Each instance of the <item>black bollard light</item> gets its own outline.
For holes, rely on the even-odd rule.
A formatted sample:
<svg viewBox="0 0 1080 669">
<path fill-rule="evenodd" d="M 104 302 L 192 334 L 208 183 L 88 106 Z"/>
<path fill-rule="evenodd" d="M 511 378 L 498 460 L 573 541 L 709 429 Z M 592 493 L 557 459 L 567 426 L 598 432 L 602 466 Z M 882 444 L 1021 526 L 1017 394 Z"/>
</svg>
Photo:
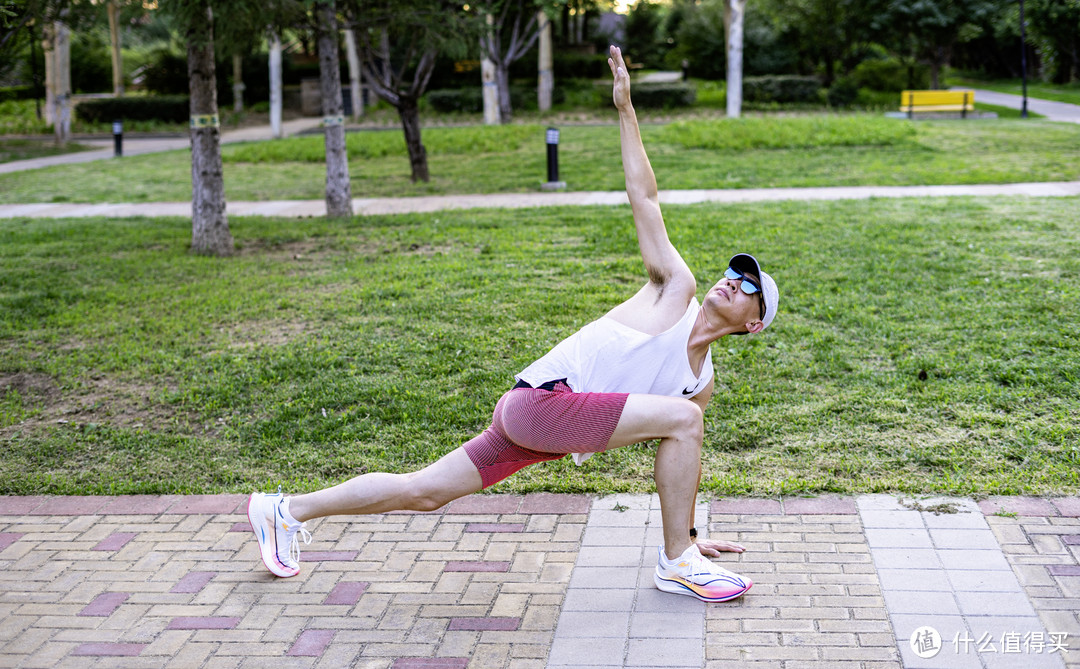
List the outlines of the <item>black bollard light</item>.
<svg viewBox="0 0 1080 669">
<path fill-rule="evenodd" d="M 123 135 L 122 122 L 118 120 L 113 122 L 114 150 L 114 157 L 122 157 L 122 147 Z"/>
<path fill-rule="evenodd" d="M 558 153 L 559 133 L 559 129 L 549 127 L 546 132 L 547 160 L 547 174 L 548 182 L 542 185 L 543 190 L 558 190 L 566 188 L 566 183 L 558 180 Z"/>
</svg>

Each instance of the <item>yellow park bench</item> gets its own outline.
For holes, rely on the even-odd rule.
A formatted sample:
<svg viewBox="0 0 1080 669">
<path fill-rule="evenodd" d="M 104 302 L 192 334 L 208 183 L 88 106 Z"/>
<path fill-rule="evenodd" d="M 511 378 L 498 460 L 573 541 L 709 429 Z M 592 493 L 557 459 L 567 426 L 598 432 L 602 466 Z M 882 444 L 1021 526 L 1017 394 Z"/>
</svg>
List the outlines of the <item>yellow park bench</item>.
<svg viewBox="0 0 1080 669">
<path fill-rule="evenodd" d="M 962 118 L 966 118 L 967 112 L 974 111 L 974 90 L 904 90 L 901 95 L 901 104 L 900 111 L 907 113 L 909 118 L 913 118 L 916 112 L 960 112 Z"/>
</svg>

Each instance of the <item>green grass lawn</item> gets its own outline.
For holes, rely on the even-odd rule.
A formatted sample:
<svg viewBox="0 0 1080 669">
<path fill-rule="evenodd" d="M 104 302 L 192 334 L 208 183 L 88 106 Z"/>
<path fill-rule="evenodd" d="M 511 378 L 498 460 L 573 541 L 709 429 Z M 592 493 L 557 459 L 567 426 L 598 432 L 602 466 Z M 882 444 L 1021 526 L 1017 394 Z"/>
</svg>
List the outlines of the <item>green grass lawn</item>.
<svg viewBox="0 0 1080 669">
<path fill-rule="evenodd" d="M 1080 178 L 1080 126 L 1035 120 L 906 121 L 868 115 L 836 116 L 750 117 L 738 120 L 692 120 L 643 126 L 642 133 L 662 189 L 733 188 L 797 186 L 906 185 L 1074 180 Z M 425 130 L 432 182 L 412 185 L 401 131 L 394 130 L 350 133 L 350 170 L 353 197 L 537 191 L 547 176 L 543 125 L 526 126 L 435 128 Z M 0 175 L 0 202 L 103 202 L 184 201 L 190 198 L 190 162 L 187 150 Z M 323 199 L 325 178 L 321 136 L 308 136 L 272 142 L 227 145 L 223 149 L 227 197 L 234 200 Z M 617 127 L 613 125 L 563 126 L 559 152 L 560 176 L 572 190 L 621 190 L 624 186 Z"/>
<path fill-rule="evenodd" d="M 485 428 L 495 403 L 517 372 L 568 334 L 636 291 L 644 278 L 628 208 L 595 207 L 367 217 L 350 221 L 231 218 L 240 253 L 225 261 L 189 255 L 190 223 L 180 219 L 8 220 L 0 231 L 0 493 L 195 493 L 264 489 L 311 490 L 369 470 L 407 471 L 420 467 Z M 777 322 L 762 336 L 725 338 L 713 345 L 717 392 L 706 416 L 704 490 L 721 495 L 881 492 L 979 494 L 1073 494 L 1080 490 L 1080 226 L 1077 199 L 953 198 L 667 207 L 669 234 L 707 288 L 735 250 L 755 251 L 779 283 L 783 298 Z M 653 446 L 641 445 L 602 455 L 579 468 L 564 460 L 531 468 L 496 487 L 495 491 L 645 491 L 651 489 Z"/>
<path fill-rule="evenodd" d="M 69 143 L 63 148 L 57 147 L 51 140 L 11 139 L 0 139 L 0 163 L 50 156 L 83 151 L 93 148 L 76 143 Z"/>
</svg>

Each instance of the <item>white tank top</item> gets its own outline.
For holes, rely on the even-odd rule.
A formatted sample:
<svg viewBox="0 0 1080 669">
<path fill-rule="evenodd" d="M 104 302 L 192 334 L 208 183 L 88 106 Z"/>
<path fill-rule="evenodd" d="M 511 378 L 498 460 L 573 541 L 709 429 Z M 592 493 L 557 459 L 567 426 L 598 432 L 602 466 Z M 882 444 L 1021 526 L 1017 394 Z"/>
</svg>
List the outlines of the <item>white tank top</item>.
<svg viewBox="0 0 1080 669">
<path fill-rule="evenodd" d="M 681 319 L 665 332 L 655 335 L 646 334 L 605 316 L 587 325 L 561 342 L 545 355 L 517 375 L 517 379 L 535 387 L 547 382 L 565 378 L 569 387 L 576 392 L 616 392 L 652 394 L 691 398 L 707 386 L 714 373 L 711 360 L 711 351 L 707 353 L 700 375 L 693 374 L 687 355 L 687 344 L 700 307 L 695 297 L 690 303 Z"/>
</svg>

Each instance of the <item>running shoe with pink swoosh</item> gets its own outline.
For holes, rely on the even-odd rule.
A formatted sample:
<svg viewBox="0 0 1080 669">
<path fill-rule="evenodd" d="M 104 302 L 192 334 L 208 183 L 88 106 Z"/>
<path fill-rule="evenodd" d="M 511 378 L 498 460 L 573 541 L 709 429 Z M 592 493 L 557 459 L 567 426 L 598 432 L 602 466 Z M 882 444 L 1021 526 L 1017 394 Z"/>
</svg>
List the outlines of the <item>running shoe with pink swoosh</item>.
<svg viewBox="0 0 1080 669">
<path fill-rule="evenodd" d="M 701 554 L 696 544 L 692 545 L 666 567 L 662 547 L 660 549 L 660 558 L 654 574 L 654 582 L 657 588 L 665 592 L 692 596 L 706 602 L 725 602 L 739 597 L 752 587 L 753 583 L 749 578 L 736 574 L 710 561 Z"/>
</svg>

